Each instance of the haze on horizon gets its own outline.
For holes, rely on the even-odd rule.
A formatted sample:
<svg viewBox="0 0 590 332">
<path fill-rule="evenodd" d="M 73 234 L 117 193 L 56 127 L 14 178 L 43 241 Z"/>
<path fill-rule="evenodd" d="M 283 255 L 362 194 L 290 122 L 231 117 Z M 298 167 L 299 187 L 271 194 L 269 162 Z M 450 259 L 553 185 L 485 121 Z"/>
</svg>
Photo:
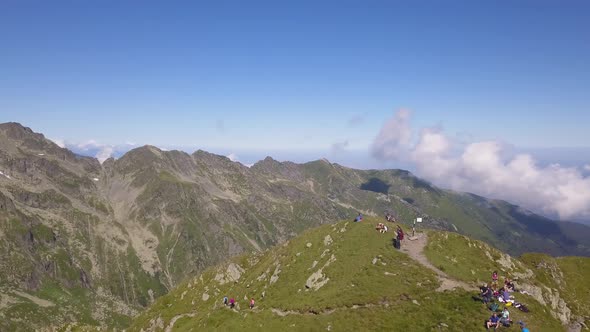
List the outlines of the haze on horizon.
<svg viewBox="0 0 590 332">
<path fill-rule="evenodd" d="M 458 1 L 444 3 L 375 1 L 369 4 L 356 1 L 249 2 L 225 1 L 206 4 L 182 1 L 173 3 L 131 2 L 5 2 L 0 4 L 0 122 L 16 121 L 79 153 L 94 155 L 101 160 L 144 144 L 191 151 L 199 148 L 226 155 L 247 164 L 271 154 L 276 159 L 301 161 L 322 158 L 359 168 L 408 168 L 437 185 L 510 200 L 552 217 L 590 220 L 590 47 L 589 2 L 528 1 L 493 3 Z"/>
</svg>

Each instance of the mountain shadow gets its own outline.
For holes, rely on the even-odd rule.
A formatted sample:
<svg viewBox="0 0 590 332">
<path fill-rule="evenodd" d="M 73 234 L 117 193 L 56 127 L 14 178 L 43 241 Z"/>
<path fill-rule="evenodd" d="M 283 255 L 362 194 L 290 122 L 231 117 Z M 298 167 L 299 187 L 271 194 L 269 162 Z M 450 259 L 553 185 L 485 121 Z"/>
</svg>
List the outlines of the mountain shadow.
<svg viewBox="0 0 590 332">
<path fill-rule="evenodd" d="M 385 182 L 378 178 L 374 177 L 372 178 L 371 178 L 366 182 L 360 185 L 360 189 L 385 194 L 387 194 L 391 186 Z"/>
</svg>

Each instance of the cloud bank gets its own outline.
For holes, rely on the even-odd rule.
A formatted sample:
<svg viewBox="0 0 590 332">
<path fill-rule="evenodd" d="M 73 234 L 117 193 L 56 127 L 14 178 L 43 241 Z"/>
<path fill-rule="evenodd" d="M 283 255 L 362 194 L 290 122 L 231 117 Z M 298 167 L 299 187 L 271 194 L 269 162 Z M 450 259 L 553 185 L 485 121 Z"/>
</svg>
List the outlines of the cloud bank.
<svg viewBox="0 0 590 332">
<path fill-rule="evenodd" d="M 496 141 L 471 142 L 464 145 L 458 145 L 440 129 L 424 128 L 415 132 L 410 125 L 411 112 L 407 110 L 400 110 L 390 119 L 386 121 L 372 143 L 371 154 L 380 161 L 393 161 L 408 162 L 415 166 L 418 175 L 440 186 L 459 191 L 466 191 L 493 198 L 498 198 L 513 202 L 536 212 L 552 216 L 556 216 L 563 220 L 590 218 L 590 177 L 584 175 L 581 169 L 574 167 L 562 167 L 558 163 L 543 167 L 538 166 L 530 154 L 522 154 L 506 157 L 503 144 Z"/>
<path fill-rule="evenodd" d="M 347 122 L 349 127 L 355 127 L 362 124 L 364 122 L 367 115 L 367 113 L 362 113 L 364 114 L 355 114 L 349 118 Z"/>
<path fill-rule="evenodd" d="M 348 139 L 340 142 L 336 142 L 331 145 L 331 152 L 334 153 L 340 152 L 346 149 L 349 145 L 349 141 Z"/>
<path fill-rule="evenodd" d="M 94 140 L 90 140 L 83 143 L 80 143 L 76 145 L 77 150 L 94 153 L 95 158 L 98 159 L 101 164 L 106 160 L 112 156 L 115 150 L 115 146 L 111 145 L 105 144 L 100 143 Z"/>
<path fill-rule="evenodd" d="M 64 148 L 66 147 L 65 142 L 63 139 L 48 139 L 50 140 L 60 147 L 60 148 Z"/>
<path fill-rule="evenodd" d="M 239 159 L 238 155 L 232 152 L 232 153 L 228 154 L 230 155 L 225 156 L 233 162 L 237 162 L 240 163 L 245 166 L 249 168 L 254 165 L 252 164 L 254 163 L 242 163 Z"/>
<path fill-rule="evenodd" d="M 104 144 L 92 139 L 81 143 L 76 143 L 59 139 L 50 139 L 55 143 L 62 148 L 66 148 L 78 154 L 86 156 L 92 156 L 99 160 L 100 164 L 111 157 L 119 157 L 136 146 L 138 144 L 131 142 L 127 142 L 124 144 L 116 145 Z"/>
</svg>

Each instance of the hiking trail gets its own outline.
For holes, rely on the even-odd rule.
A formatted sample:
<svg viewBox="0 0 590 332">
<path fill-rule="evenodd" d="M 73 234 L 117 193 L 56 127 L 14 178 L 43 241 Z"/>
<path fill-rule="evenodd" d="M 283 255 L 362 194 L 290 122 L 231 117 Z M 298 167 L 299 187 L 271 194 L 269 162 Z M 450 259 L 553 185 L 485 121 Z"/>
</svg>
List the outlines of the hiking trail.
<svg viewBox="0 0 590 332">
<path fill-rule="evenodd" d="M 165 330 L 165 332 L 172 332 L 174 326 L 177 320 L 178 320 L 185 317 L 193 317 L 197 314 L 194 312 L 190 312 L 192 313 L 186 313 L 174 316 L 170 321 L 168 325 Z"/>
<path fill-rule="evenodd" d="M 415 237 L 407 236 L 405 240 L 402 241 L 401 247 L 401 251 L 407 253 L 410 257 L 429 269 L 435 272 L 441 284 L 436 291 L 441 292 L 457 288 L 461 288 L 470 292 L 476 288 L 462 281 L 457 280 L 450 277 L 445 273 L 430 263 L 424 253 L 424 249 L 428 241 L 428 237 L 426 233 L 417 233 Z"/>
</svg>

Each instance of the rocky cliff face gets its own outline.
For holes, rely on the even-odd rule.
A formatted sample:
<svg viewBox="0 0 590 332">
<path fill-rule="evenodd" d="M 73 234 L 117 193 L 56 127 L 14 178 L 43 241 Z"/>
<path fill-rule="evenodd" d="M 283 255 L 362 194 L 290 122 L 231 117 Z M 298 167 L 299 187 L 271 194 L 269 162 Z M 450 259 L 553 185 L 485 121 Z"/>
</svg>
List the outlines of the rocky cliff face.
<svg viewBox="0 0 590 332">
<path fill-rule="evenodd" d="M 381 215 L 386 211 L 394 211 L 398 218 L 407 222 L 418 216 L 424 216 L 428 227 L 460 231 L 493 243 L 501 238 L 510 240 L 502 243 L 518 252 L 548 246 L 544 234 L 537 234 L 530 225 L 520 224 L 517 215 L 511 215 L 506 203 L 444 191 L 433 187 L 404 171 L 358 171 L 322 160 L 303 164 L 283 163 L 267 158 L 248 168 L 225 157 L 199 151 L 192 154 L 176 151 L 165 152 L 149 145 L 130 151 L 118 160 L 110 159 L 101 164 L 94 158 L 81 157 L 61 148 L 30 129 L 14 123 L 0 124 L 0 292 L 0 330 L 63 324 L 73 320 L 95 325 L 125 326 L 133 314 L 167 292 L 184 279 L 241 252 L 259 251 L 282 242 L 311 227 L 353 217 L 359 210 L 368 215 Z M 588 245 L 558 232 L 552 254 L 588 254 Z M 526 242 L 519 236 L 505 237 L 503 231 L 507 225 L 518 232 L 527 233 Z"/>
</svg>

